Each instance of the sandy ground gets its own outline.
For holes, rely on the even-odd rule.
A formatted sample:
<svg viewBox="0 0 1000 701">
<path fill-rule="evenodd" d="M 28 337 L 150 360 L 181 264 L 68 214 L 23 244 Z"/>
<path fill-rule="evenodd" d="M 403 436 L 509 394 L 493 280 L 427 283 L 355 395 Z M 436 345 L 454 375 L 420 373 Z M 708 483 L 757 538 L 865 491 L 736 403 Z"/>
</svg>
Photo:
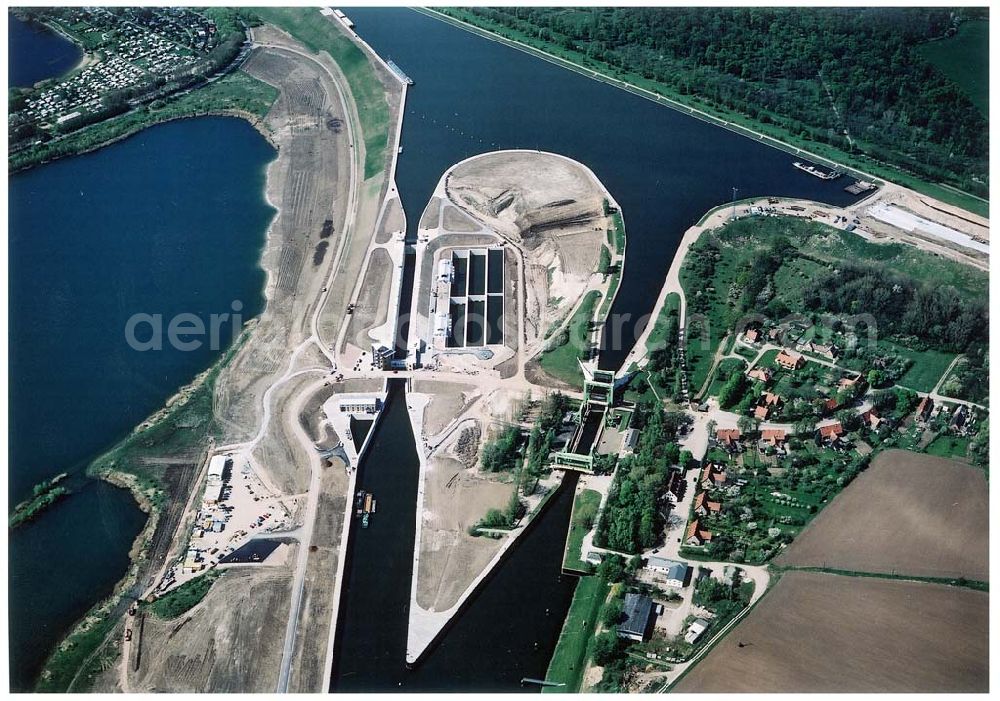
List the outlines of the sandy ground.
<svg viewBox="0 0 1000 701">
<path fill-rule="evenodd" d="M 509 417 L 520 395 L 504 390 L 497 390 L 484 397 L 476 385 L 427 381 L 414 381 L 414 391 L 428 395 L 432 398 L 424 409 L 422 438 L 430 446 L 424 485 L 424 505 L 416 602 L 424 609 L 440 612 L 451 607 L 490 561 L 503 544 L 502 540 L 468 535 L 468 529 L 482 518 L 490 508 L 504 508 L 515 486 L 508 475 L 494 475 L 481 472 L 477 467 L 482 447 L 480 438 L 495 418 Z"/>
<path fill-rule="evenodd" d="M 442 200 L 438 197 L 431 197 L 419 221 L 418 229 L 428 229 L 437 227 L 439 225 L 441 216 L 441 206 Z"/>
<path fill-rule="evenodd" d="M 285 494 L 300 494 L 307 491 L 309 483 L 308 456 L 305 456 L 301 445 L 290 432 L 285 422 L 279 421 L 271 421 L 263 438 L 253 454 L 257 465 L 274 479 L 274 485 Z M 278 408 L 277 415 L 305 385 L 319 377 L 319 372 L 300 376 L 281 386 L 272 396 L 272 405 Z"/>
<path fill-rule="evenodd" d="M 322 685 L 325 672 L 326 655 L 333 604 L 333 594 L 340 550 L 344 516 L 347 500 L 348 479 L 342 461 L 334 457 L 329 465 L 324 467 L 321 480 L 321 491 L 312 540 L 310 544 L 305 579 L 305 594 L 289 687 L 291 692 L 312 693 L 326 693 Z"/>
<path fill-rule="evenodd" d="M 477 232 L 481 227 L 481 225 L 466 215 L 459 209 L 452 205 L 446 205 L 443 210 L 441 221 L 442 227 L 451 232 Z"/>
<path fill-rule="evenodd" d="M 333 80 L 346 84 L 338 69 L 325 54 L 311 60 L 309 51 L 272 27 L 254 28 L 254 40 L 270 46 L 256 49 L 243 70 L 279 88 L 281 94 L 264 122 L 280 152 L 268 171 L 266 198 L 279 210 L 269 230 L 260 265 L 268 272 L 265 312 L 256 320 L 250 338 L 219 378 L 214 412 L 223 428 L 219 443 L 231 445 L 253 440 L 255 462 L 263 468 L 261 477 L 280 492 L 300 494 L 310 487 L 310 464 L 318 465 L 308 509 L 299 508 L 287 529 L 308 541 L 308 551 L 296 544 L 286 548 L 278 567 L 240 566 L 229 568 L 202 603 L 176 622 L 148 621 L 140 670 L 123 677 L 132 690 L 273 692 L 278 684 L 284 645 L 286 661 L 291 660 L 289 691 L 321 691 L 333 605 L 333 592 L 347 490 L 347 473 L 335 457 L 322 463 L 310 450 L 309 440 L 325 445 L 339 440 L 312 418 L 330 392 L 355 382 L 323 386 L 331 362 L 315 343 L 303 344 L 313 336 L 312 320 L 334 269 L 328 304 L 317 323 L 318 341 L 335 337 L 344 312 L 343 300 L 359 278 L 363 258 L 375 233 L 375 220 L 388 185 L 383 172 L 357 187 L 356 214 L 350 238 L 343 241 L 349 196 L 352 150 L 363 160 L 364 143 L 351 144 L 345 123 L 358 124 L 354 103 L 343 104 Z M 395 82 L 376 66 L 383 79 L 397 86 L 386 95 L 394 122 L 399 110 L 401 92 Z M 291 604 L 296 604 L 295 638 L 286 635 Z M 264 396 L 271 417 L 266 430 L 254 438 L 264 419 Z M 393 227 L 402 216 L 402 210 L 391 212 L 383 227 Z M 285 372 L 298 373 L 265 395 Z M 302 396 L 305 385 L 311 383 L 316 397 Z M 299 522 L 306 514 L 314 515 L 305 526 Z M 299 421 L 307 435 L 297 435 Z M 387 164 L 395 148 L 387 149 Z"/>
<path fill-rule="evenodd" d="M 456 603 L 459 597 L 500 548 L 503 541 L 468 535 L 467 529 L 481 519 L 489 508 L 504 508 L 515 486 L 511 483 L 502 483 L 494 477 L 482 475 L 452 457 L 431 457 L 425 483 L 425 506 L 418 579 L 418 603 L 425 609 L 439 611 L 448 609 Z"/>
<path fill-rule="evenodd" d="M 399 199 L 394 197 L 389 200 L 386 207 L 381 224 L 375 238 L 375 243 L 380 244 L 386 243 L 392 239 L 393 235 L 404 232 L 405 219 L 401 203 Z"/>
<path fill-rule="evenodd" d="M 265 121 L 281 148 L 268 170 L 267 199 L 280 209 L 270 229 L 261 264 L 269 272 L 266 290 L 267 306 L 251 339 L 219 377 L 216 406 L 217 414 L 227 427 L 222 443 L 249 439 L 260 424 L 261 394 L 286 367 L 289 351 L 310 335 L 308 310 L 321 291 L 342 235 L 345 210 L 335 205 L 347 200 L 350 148 L 346 132 L 340 127 L 330 127 L 330 119 L 345 119 L 345 109 L 328 75 L 320 67 L 291 54 L 270 48 L 257 50 L 243 67 L 248 73 L 281 89 L 281 94 Z M 295 43 L 279 34 L 262 29 L 256 32 L 261 40 Z M 315 250 L 322 239 L 329 247 L 322 265 L 313 265 Z M 323 240 L 320 235 L 327 220 L 332 220 L 334 233 Z"/>
<path fill-rule="evenodd" d="M 393 264 L 388 252 L 382 248 L 376 248 L 372 253 L 364 277 L 354 312 L 351 316 L 347 330 L 347 339 L 361 350 L 370 350 L 371 342 L 367 331 L 386 323 L 391 285 L 390 277 L 393 272 Z"/>
<path fill-rule="evenodd" d="M 529 346 L 554 323 L 564 318 L 594 280 L 601 245 L 605 243 L 609 219 L 603 215 L 604 188 L 591 174 L 575 162 L 550 154 L 526 151 L 507 151 L 478 157 L 455 166 L 446 177 L 446 191 L 451 202 L 517 245 L 523 252 L 526 273 L 525 288 L 525 332 Z M 446 206 L 443 219 L 450 217 Z"/>
<path fill-rule="evenodd" d="M 857 578 L 815 573 L 787 572 L 762 602 L 672 690 L 679 692 L 747 692 L 770 693 L 793 692 L 985 692 L 988 688 L 988 593 L 941 585 L 872 578 Z"/>
<path fill-rule="evenodd" d="M 229 570 L 216 582 L 200 604 L 175 620 L 163 621 L 152 615 L 146 615 L 140 644 L 133 646 L 133 654 L 139 654 L 139 669 L 131 674 L 131 691 L 202 692 L 209 689 L 219 692 L 273 692 L 281 656 L 282 635 L 262 632 L 282 630 L 288 610 L 290 574 L 283 568 L 249 566 Z"/>
<path fill-rule="evenodd" d="M 933 577 L 963 577 L 984 582 L 989 579 L 988 556 L 988 486 L 983 470 L 959 462 L 900 450 L 889 450 L 877 456 L 872 465 L 828 505 L 775 562 L 782 565 L 826 567 L 845 570 L 896 573 Z"/>
</svg>

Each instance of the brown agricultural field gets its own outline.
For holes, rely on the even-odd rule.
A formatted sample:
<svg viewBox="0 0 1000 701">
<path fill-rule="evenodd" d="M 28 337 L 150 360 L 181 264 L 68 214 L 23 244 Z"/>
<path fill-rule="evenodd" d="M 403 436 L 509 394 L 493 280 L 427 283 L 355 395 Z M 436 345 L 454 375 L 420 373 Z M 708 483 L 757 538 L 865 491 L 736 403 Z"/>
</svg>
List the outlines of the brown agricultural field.
<svg viewBox="0 0 1000 701">
<path fill-rule="evenodd" d="M 988 594 L 968 589 L 910 581 L 790 571 L 740 624 L 672 689 L 678 692 L 986 692 L 988 688 Z"/>
<path fill-rule="evenodd" d="M 834 568 L 842 570 L 902 574 L 925 577 L 958 578 L 988 581 L 988 484 L 981 470 L 956 461 L 899 450 L 889 450 L 877 456 L 872 465 L 828 505 L 775 562 L 781 566 Z"/>
</svg>

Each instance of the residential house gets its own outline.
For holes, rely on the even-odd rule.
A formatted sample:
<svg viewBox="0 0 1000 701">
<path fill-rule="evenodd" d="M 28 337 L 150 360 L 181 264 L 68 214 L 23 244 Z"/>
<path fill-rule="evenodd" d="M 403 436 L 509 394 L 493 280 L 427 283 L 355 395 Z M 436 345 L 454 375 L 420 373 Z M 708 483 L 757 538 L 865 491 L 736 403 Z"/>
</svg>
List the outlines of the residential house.
<svg viewBox="0 0 1000 701">
<path fill-rule="evenodd" d="M 873 408 L 869 408 L 860 415 L 862 422 L 872 430 L 877 430 L 884 420 L 878 416 Z"/>
<path fill-rule="evenodd" d="M 761 432 L 761 442 L 780 450 L 784 449 L 787 436 L 786 430 L 782 429 L 763 429 Z"/>
<path fill-rule="evenodd" d="M 759 342 L 761 335 L 759 330 L 754 328 L 749 328 L 744 331 L 742 337 L 744 342 L 748 344 L 755 344 Z"/>
<path fill-rule="evenodd" d="M 647 595 L 626 592 L 623 611 L 624 619 L 617 627 L 617 636 L 641 642 L 647 638 L 651 627 L 653 602 Z"/>
<path fill-rule="evenodd" d="M 740 443 L 741 437 L 741 433 L 739 429 L 716 429 L 716 440 L 728 453 L 738 452 L 741 448 Z"/>
<path fill-rule="evenodd" d="M 781 403 L 781 398 L 777 395 L 770 392 L 765 392 L 761 395 L 758 406 L 754 410 L 754 418 L 762 421 L 767 419 L 773 409 L 777 409 Z"/>
<path fill-rule="evenodd" d="M 841 378 L 838 383 L 838 390 L 844 390 L 852 388 L 859 384 L 864 384 L 860 374 L 852 376 L 846 376 Z"/>
<path fill-rule="evenodd" d="M 689 525 L 686 533 L 684 542 L 686 545 L 699 546 L 711 542 L 713 535 L 711 531 L 706 529 L 701 528 L 698 519 L 693 519 Z"/>
<path fill-rule="evenodd" d="M 934 405 L 933 399 L 928 396 L 924 396 L 920 401 L 916 409 L 916 416 L 919 421 L 927 421 L 930 419 Z"/>
<path fill-rule="evenodd" d="M 826 358 L 829 360 L 835 360 L 839 353 L 839 351 L 836 346 L 831 344 L 829 345 L 820 344 L 810 341 L 799 347 L 806 351 Z"/>
<path fill-rule="evenodd" d="M 775 363 L 786 370 L 796 370 L 802 367 L 806 364 L 806 359 L 800 354 L 782 349 L 775 358 Z"/>
<path fill-rule="evenodd" d="M 689 626 L 685 634 L 685 641 L 689 644 L 694 644 L 704 633 L 708 629 L 709 625 L 707 620 L 700 618 L 696 618 Z"/>
<path fill-rule="evenodd" d="M 719 466 L 709 462 L 702 470 L 701 476 L 699 481 L 702 489 L 707 490 L 720 488 L 726 485 L 728 480 L 726 472 Z"/>
<path fill-rule="evenodd" d="M 968 422 L 970 417 L 970 412 L 967 406 L 961 404 L 956 407 L 950 422 L 952 428 L 961 432 Z"/>
<path fill-rule="evenodd" d="M 773 371 L 769 368 L 759 366 L 749 371 L 748 376 L 751 380 L 757 380 L 765 383 L 769 383 L 773 377 Z"/>
<path fill-rule="evenodd" d="M 693 507 L 694 513 L 700 516 L 705 516 L 711 514 L 716 514 L 721 513 L 722 503 L 713 501 L 707 499 L 706 492 L 700 492 L 695 498 Z"/>
<path fill-rule="evenodd" d="M 819 436 L 822 441 L 831 445 L 836 444 L 841 439 L 845 432 L 842 425 L 838 420 L 831 423 L 818 427 Z"/>
</svg>

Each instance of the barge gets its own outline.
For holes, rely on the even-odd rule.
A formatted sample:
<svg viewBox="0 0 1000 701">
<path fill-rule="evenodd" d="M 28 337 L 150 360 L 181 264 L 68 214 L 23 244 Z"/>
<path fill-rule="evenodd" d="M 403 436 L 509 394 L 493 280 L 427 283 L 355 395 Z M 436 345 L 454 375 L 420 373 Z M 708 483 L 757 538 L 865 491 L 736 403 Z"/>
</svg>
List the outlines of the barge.
<svg viewBox="0 0 1000 701">
<path fill-rule="evenodd" d="M 836 170 L 829 170 L 808 162 L 796 161 L 793 166 L 807 173 L 823 180 L 833 180 L 840 177 L 842 173 Z"/>
</svg>

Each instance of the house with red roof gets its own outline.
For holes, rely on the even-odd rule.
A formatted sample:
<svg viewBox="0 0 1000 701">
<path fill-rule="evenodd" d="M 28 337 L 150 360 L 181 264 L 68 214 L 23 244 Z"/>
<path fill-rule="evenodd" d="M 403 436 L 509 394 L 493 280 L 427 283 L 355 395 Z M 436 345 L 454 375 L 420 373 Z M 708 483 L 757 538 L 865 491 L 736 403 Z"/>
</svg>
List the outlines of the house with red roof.
<svg viewBox="0 0 1000 701">
<path fill-rule="evenodd" d="M 697 515 L 702 516 L 721 513 L 722 503 L 709 500 L 705 492 L 700 492 L 695 499 L 693 507 L 694 511 Z"/>
<path fill-rule="evenodd" d="M 732 453 L 741 450 L 740 442 L 742 435 L 739 429 L 717 429 L 715 439 L 728 452 Z"/>
<path fill-rule="evenodd" d="M 796 370 L 802 367 L 806 364 L 806 359 L 800 354 L 782 349 L 775 359 L 775 363 L 786 370 Z"/>
<path fill-rule="evenodd" d="M 929 396 L 925 396 L 920 401 L 916 409 L 916 418 L 921 421 L 926 421 L 930 419 L 934 404 L 933 400 Z"/>
<path fill-rule="evenodd" d="M 845 433 L 843 426 L 839 421 L 836 421 L 823 426 L 818 427 L 818 432 L 821 440 L 830 444 L 834 444 L 838 442 Z"/>
<path fill-rule="evenodd" d="M 686 545 L 700 546 L 712 541 L 713 535 L 711 531 L 700 527 L 699 519 L 693 519 L 690 523 L 686 532 L 684 541 Z"/>
<path fill-rule="evenodd" d="M 763 429 L 761 433 L 761 441 L 768 445 L 778 448 L 783 448 L 784 445 L 787 438 L 787 433 L 785 429 Z"/>
<path fill-rule="evenodd" d="M 728 477 L 726 471 L 719 466 L 713 463 L 708 463 L 702 470 L 699 483 L 704 490 L 720 488 L 726 485 L 728 481 Z"/>
</svg>

